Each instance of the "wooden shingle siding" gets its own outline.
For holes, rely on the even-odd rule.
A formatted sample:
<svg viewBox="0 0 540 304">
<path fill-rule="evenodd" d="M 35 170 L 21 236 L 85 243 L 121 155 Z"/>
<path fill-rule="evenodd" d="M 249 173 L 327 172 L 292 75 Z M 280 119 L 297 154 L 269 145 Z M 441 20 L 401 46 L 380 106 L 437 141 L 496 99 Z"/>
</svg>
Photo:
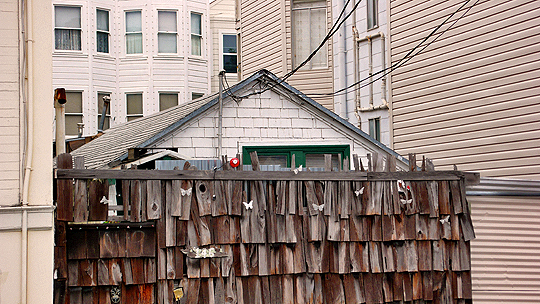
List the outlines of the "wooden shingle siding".
<svg viewBox="0 0 540 304">
<path fill-rule="evenodd" d="M 534 151 L 539 145 L 540 121 L 538 76 L 540 72 L 539 54 L 540 30 L 539 20 L 540 4 L 536 1 L 502 1 L 481 1 L 451 29 L 419 55 L 392 73 L 392 95 L 393 147 L 398 153 L 415 153 L 424 154 L 433 159 L 437 168 L 448 169 L 455 163 L 460 169 L 480 172 L 484 176 L 540 179 L 540 155 Z M 412 4 L 406 1 L 391 1 L 391 60 L 394 65 L 430 32 L 461 5 L 464 1 L 426 1 Z M 450 22 L 462 14 L 463 9 L 453 17 Z"/>
<path fill-rule="evenodd" d="M 106 196 L 110 180 L 96 170 L 63 170 L 58 172 L 58 209 L 62 218 L 57 218 L 55 257 L 57 303 L 67 303 L 61 295 L 69 294 L 71 303 L 99 302 L 108 304 L 111 288 L 121 288 L 123 304 L 136 297 L 139 303 L 171 303 L 173 289 L 183 287 L 184 303 L 224 303 L 224 298 L 235 299 L 240 303 L 266 303 L 262 299 L 277 303 L 389 303 L 418 300 L 428 303 L 472 303 L 470 241 L 475 237 L 465 193 L 465 175 L 459 171 L 395 172 L 395 158 L 386 166 L 390 172 L 377 172 L 384 168 L 382 157 L 372 154 L 368 173 L 358 166 L 358 157 L 354 156 L 355 172 L 265 172 L 266 176 L 291 176 L 285 180 L 256 178 L 238 179 L 244 173 L 257 174 L 259 167 L 255 151 L 251 156 L 253 172 L 234 171 L 226 164 L 217 179 L 211 178 L 212 171 L 194 171 L 187 162 L 182 170 L 142 170 L 106 171 L 119 177 L 115 184 L 124 203 L 122 216 L 108 216 L 100 211 L 107 203 L 100 203 L 100 197 Z M 74 210 L 88 210 L 88 220 L 76 224 Z M 197 254 L 197 249 L 216 248 L 218 252 L 212 257 Z M 406 180 L 407 193 L 398 193 L 396 179 Z M 342 180 L 317 179 L 317 173 L 341 176 Z M 74 176 L 77 183 L 94 184 L 70 192 Z M 58 163 L 71 165 L 71 156 L 61 155 Z M 188 174 L 204 174 L 205 179 L 192 179 Z M 326 168 L 331 167 L 331 155 L 326 155 Z M 148 178 L 140 180 L 132 179 L 141 174 Z M 347 169 L 349 159 L 343 161 Z"/>
</svg>

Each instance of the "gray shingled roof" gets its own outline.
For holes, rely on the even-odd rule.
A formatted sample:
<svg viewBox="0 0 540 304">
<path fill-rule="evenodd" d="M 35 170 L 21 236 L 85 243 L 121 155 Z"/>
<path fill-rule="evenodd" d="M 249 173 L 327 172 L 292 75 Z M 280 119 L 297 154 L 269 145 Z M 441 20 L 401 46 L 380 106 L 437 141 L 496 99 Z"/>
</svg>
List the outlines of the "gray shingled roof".
<svg viewBox="0 0 540 304">
<path fill-rule="evenodd" d="M 105 131 L 103 135 L 71 152 L 73 157 L 84 156 L 84 162 L 87 169 L 97 169 L 108 168 L 108 164 L 119 159 L 128 152 L 128 149 L 137 147 L 165 129 L 215 98 L 218 94 L 214 94 L 206 97 L 200 98 L 190 102 L 147 116 L 116 126 Z"/>
<path fill-rule="evenodd" d="M 148 147 L 155 143 L 192 119 L 218 103 L 218 94 L 214 94 L 142 118 L 116 126 L 105 131 L 103 135 L 71 153 L 73 157 L 84 156 L 86 169 L 95 169 L 109 168 L 111 162 L 127 159 L 128 148 L 139 148 Z M 352 131 L 365 140 L 380 148 L 404 163 L 408 163 L 408 161 L 391 149 L 371 137 L 361 130 L 339 116 L 313 100 L 285 82 L 281 82 L 279 78 L 270 72 L 262 69 L 229 89 L 233 94 L 244 88 L 249 88 L 249 84 L 256 80 L 264 80 L 272 82 L 276 85 L 303 99 L 306 103 L 310 104 L 326 115 L 329 119 L 339 122 L 343 127 Z M 224 100 L 229 97 L 225 95 Z"/>
</svg>

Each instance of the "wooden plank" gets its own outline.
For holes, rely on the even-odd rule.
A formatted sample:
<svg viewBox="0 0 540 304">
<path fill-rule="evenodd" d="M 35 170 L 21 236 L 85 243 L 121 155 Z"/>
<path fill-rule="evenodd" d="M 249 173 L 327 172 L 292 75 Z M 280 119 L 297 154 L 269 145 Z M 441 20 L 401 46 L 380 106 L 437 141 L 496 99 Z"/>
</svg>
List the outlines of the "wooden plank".
<svg viewBox="0 0 540 304">
<path fill-rule="evenodd" d="M 353 275 L 351 274 L 345 274 L 343 277 L 343 284 L 345 300 L 344 303 L 361 303 L 361 301 L 358 296 L 358 294 L 356 288 L 355 279 Z"/>
<path fill-rule="evenodd" d="M 463 213 L 461 193 L 460 184 L 458 181 L 452 181 L 450 182 L 451 198 L 451 203 L 453 207 L 453 210 L 455 214 L 459 214 Z"/>
<path fill-rule="evenodd" d="M 471 270 L 470 251 L 470 243 L 461 239 L 458 244 L 459 244 L 459 248 L 460 254 L 459 252 L 460 260 L 460 267 L 462 271 L 469 271 Z"/>
<path fill-rule="evenodd" d="M 368 242 L 369 246 L 369 257 L 371 269 L 372 274 L 373 273 L 379 273 L 383 271 L 382 259 L 382 255 L 381 248 L 382 242 L 377 242 L 371 241 L 373 242 Z"/>
<path fill-rule="evenodd" d="M 404 222 L 405 215 L 401 214 L 397 214 L 392 217 L 394 220 L 394 224 L 393 226 L 395 230 L 393 232 L 392 237 L 396 238 L 392 240 L 405 240 L 405 220 Z"/>
<path fill-rule="evenodd" d="M 212 216 L 224 215 L 228 215 L 228 208 L 226 184 L 229 181 L 214 181 L 213 186 L 214 192 L 212 198 Z"/>
<path fill-rule="evenodd" d="M 411 274 L 412 280 L 412 293 L 413 291 L 412 298 L 414 300 L 421 300 L 423 297 L 423 283 L 422 276 L 420 272 L 415 272 Z"/>
<path fill-rule="evenodd" d="M 448 181 L 438 181 L 438 195 L 439 209 L 439 213 L 442 215 L 447 215 L 451 213 L 450 210 L 450 202 L 449 189 L 449 185 Z"/>
<path fill-rule="evenodd" d="M 383 303 L 384 301 L 383 291 L 382 287 L 383 283 L 383 273 L 364 273 L 363 276 L 363 280 L 365 291 L 365 297 L 366 303 Z"/>
<path fill-rule="evenodd" d="M 371 232 L 371 236 L 370 240 L 375 241 L 379 241 L 377 242 L 383 241 L 382 232 L 382 216 L 378 215 L 376 215 L 371 217 L 372 219 Z"/>
<path fill-rule="evenodd" d="M 171 247 L 176 245 L 176 219 L 173 215 L 173 208 L 175 208 L 172 203 L 169 199 L 173 197 L 173 193 L 172 183 L 175 181 L 166 181 L 166 189 L 165 193 L 166 197 L 166 206 L 164 206 L 165 216 L 164 215 L 165 227 L 165 243 L 166 247 Z"/>
<path fill-rule="evenodd" d="M 157 180 L 148 180 L 147 183 L 147 201 L 146 199 L 147 205 L 146 209 L 147 213 L 147 217 L 149 220 L 160 219 L 161 217 L 161 210 L 162 206 L 161 197 L 162 197 L 161 190 L 161 181 Z"/>
<path fill-rule="evenodd" d="M 417 222 L 416 219 L 416 215 L 405 215 L 404 218 L 404 223 L 405 231 L 404 236 L 405 240 L 412 240 L 416 239 L 417 233 L 416 226 Z"/>
<path fill-rule="evenodd" d="M 145 269 L 144 263 L 145 265 L 145 259 L 141 258 L 134 258 L 129 260 L 131 260 L 131 271 L 133 278 L 133 283 L 136 284 L 145 284 L 145 278 L 146 274 Z"/>
<path fill-rule="evenodd" d="M 323 288 L 323 292 L 325 303 L 345 303 L 345 295 L 343 285 L 339 274 L 328 273 L 324 275 Z"/>
<path fill-rule="evenodd" d="M 68 275 L 67 262 L 67 251 L 65 246 L 55 246 L 54 249 L 54 268 L 56 271 L 58 280 L 59 279 L 66 279 Z"/>
<path fill-rule="evenodd" d="M 187 242 L 188 228 L 188 221 L 183 220 L 179 218 L 177 218 L 176 223 L 176 246 L 185 246 Z"/>
<path fill-rule="evenodd" d="M 418 269 L 421 271 L 431 271 L 433 268 L 432 246 L 432 245 L 431 241 L 417 241 L 418 255 Z"/>
<path fill-rule="evenodd" d="M 382 233 L 383 241 L 387 242 L 390 241 L 394 240 L 397 238 L 395 234 L 396 232 L 394 216 L 392 215 L 383 215 L 382 218 Z"/>
<path fill-rule="evenodd" d="M 121 190 L 123 209 L 123 219 L 126 221 L 130 221 L 130 181 L 128 180 L 122 180 L 121 185 Z M 137 171 L 139 170 L 126 170 L 126 172 L 130 172 Z"/>
<path fill-rule="evenodd" d="M 265 276 L 270 275 L 270 267 L 271 267 L 269 258 L 268 256 L 270 252 L 269 244 L 259 244 L 255 246 L 257 246 L 258 262 L 258 275 L 261 276 Z"/>
<path fill-rule="evenodd" d="M 183 212 L 182 197 L 182 192 L 186 197 L 186 189 L 182 189 L 182 182 L 184 181 L 178 180 L 173 180 L 169 183 L 167 183 L 167 193 L 166 197 L 167 197 L 166 205 L 169 206 L 170 204 L 171 211 L 171 215 L 176 217 L 180 217 L 183 215 L 182 210 Z M 191 192 L 190 194 L 191 197 Z"/>
<path fill-rule="evenodd" d="M 439 217 L 439 196 L 438 185 L 439 185 L 437 181 L 429 181 L 428 180 L 427 185 L 429 204 L 429 213 L 431 218 L 435 218 Z"/>
<path fill-rule="evenodd" d="M 412 272 L 417 272 L 418 270 L 418 257 L 416 241 L 405 241 L 405 250 L 407 266 L 407 271 Z"/>
<path fill-rule="evenodd" d="M 141 190 L 140 180 L 133 180 L 132 182 L 131 180 L 130 194 L 131 216 L 131 220 L 134 222 L 140 222 L 141 220 L 142 201 L 141 199 L 142 195 Z"/>
<path fill-rule="evenodd" d="M 349 237 L 351 242 L 353 242 L 364 241 L 363 236 L 363 222 L 359 216 L 354 216 L 353 214 L 348 222 L 349 224 Z"/>
<path fill-rule="evenodd" d="M 440 221 L 439 218 L 434 218 L 430 217 L 428 220 L 428 239 L 431 240 L 437 240 L 441 238 L 441 234 L 440 229 L 442 226 Z"/>
<path fill-rule="evenodd" d="M 195 183 L 196 197 L 196 201 L 198 204 L 199 214 L 200 216 L 211 215 L 212 213 L 212 199 L 214 194 L 213 183 L 212 181 L 197 180 Z"/>
<path fill-rule="evenodd" d="M 429 215 L 417 214 L 416 217 L 416 229 L 417 233 L 416 238 L 418 240 L 428 240 L 428 227 Z"/>
<path fill-rule="evenodd" d="M 182 180 L 182 179 L 203 181 L 226 180 L 251 181 L 255 180 L 264 181 L 270 180 L 281 181 L 295 180 L 298 181 L 319 180 L 328 181 L 348 181 L 352 180 L 361 181 L 391 181 L 400 180 L 417 181 L 438 180 L 457 181 L 466 175 L 462 172 L 458 171 L 438 171 L 406 172 L 402 171 L 394 172 L 359 172 L 353 171 L 345 172 L 323 171 L 308 172 L 304 171 L 297 174 L 291 171 L 262 171 L 258 172 L 250 171 L 229 171 L 177 170 L 101 170 L 79 169 L 56 169 L 56 179 L 106 179 L 129 180 Z"/>
<path fill-rule="evenodd" d="M 88 230 L 86 234 L 86 241 L 87 253 L 86 257 L 89 259 L 98 259 L 100 256 L 100 248 L 99 241 L 100 239 L 99 232 L 94 230 Z"/>
<path fill-rule="evenodd" d="M 110 259 L 109 262 L 109 284 L 107 285 L 121 285 L 123 276 L 122 271 L 122 267 L 120 261 L 117 259 Z"/>
<path fill-rule="evenodd" d="M 382 248 L 381 246 L 382 253 L 383 271 L 387 273 L 390 272 L 394 272 L 396 268 L 395 263 L 394 252 L 393 247 L 391 243 L 382 243 Z"/>
<path fill-rule="evenodd" d="M 403 274 L 398 272 L 392 274 L 393 276 L 393 293 L 394 301 L 403 301 L 404 299 L 404 293 L 403 278 Z M 404 274 L 407 275 L 409 274 Z"/>
<path fill-rule="evenodd" d="M 394 297 L 393 294 L 393 273 L 384 273 L 382 282 L 382 286 L 384 299 L 384 303 L 393 302 Z"/>
<path fill-rule="evenodd" d="M 79 263 L 79 271 L 78 269 L 79 277 L 79 285 L 77 286 L 97 286 L 97 265 L 96 260 L 80 260 Z"/>
<path fill-rule="evenodd" d="M 307 296 L 305 288 L 305 276 L 295 276 L 294 279 L 295 279 L 295 283 L 294 288 L 295 286 L 294 295 L 295 297 L 294 302 L 296 304 L 303 304 L 307 303 L 306 300 L 306 296 Z"/>
<path fill-rule="evenodd" d="M 402 278 L 403 278 L 403 282 L 404 300 L 409 302 L 413 300 L 413 287 L 411 275 L 413 275 L 410 273 L 403 273 Z"/>
<path fill-rule="evenodd" d="M 66 243 L 67 251 L 67 259 L 87 259 L 87 244 L 86 235 L 87 231 L 83 230 L 69 230 L 67 234 L 67 245 Z"/>
<path fill-rule="evenodd" d="M 86 180 L 76 180 L 75 183 L 74 211 L 73 214 L 75 222 L 87 222 L 89 214 L 88 213 L 88 205 L 87 184 Z"/>
<path fill-rule="evenodd" d="M 257 182 L 250 182 L 250 187 L 252 195 L 253 205 L 252 211 L 250 215 L 251 229 L 251 242 L 256 243 L 266 243 L 266 220 L 265 216 L 266 210 L 266 201 L 264 198 L 264 192 L 262 186 Z"/>
<path fill-rule="evenodd" d="M 241 237 L 242 243 L 250 243 L 251 241 L 251 220 L 250 222 L 251 215 L 254 211 L 253 210 L 243 206 L 241 210 L 242 210 L 242 215 L 240 219 Z M 242 202 L 251 206 L 252 202 L 248 201 L 246 192 L 244 190 L 243 192 L 243 197 Z"/>
<path fill-rule="evenodd" d="M 243 204 L 242 206 L 242 201 L 243 183 L 240 181 L 234 181 L 233 183 L 232 200 L 231 198 L 230 214 L 239 216 L 241 215 Z"/>
<path fill-rule="evenodd" d="M 338 243 L 338 272 L 339 274 L 343 274 L 350 273 L 351 269 L 350 253 L 349 244 L 348 242 L 342 242 Z"/>
<path fill-rule="evenodd" d="M 67 266 L 68 276 L 67 274 L 68 282 L 68 286 L 72 287 L 73 286 L 80 286 L 79 271 L 79 260 L 68 260 Z"/>
<path fill-rule="evenodd" d="M 474 229 L 472 224 L 472 220 L 471 216 L 469 212 L 462 214 L 459 217 L 460 222 L 462 231 L 463 233 L 463 238 L 465 241 L 469 241 L 475 239 L 475 234 Z"/>
<path fill-rule="evenodd" d="M 423 282 L 422 291 L 423 289 L 423 300 L 426 300 L 430 301 L 434 299 L 433 296 L 433 282 L 432 273 L 431 271 L 421 272 L 421 274 Z"/>
<path fill-rule="evenodd" d="M 132 271 L 131 264 L 131 259 L 127 258 L 123 259 L 122 258 L 123 270 L 123 281 L 126 285 L 130 285 L 134 284 Z"/>
<path fill-rule="evenodd" d="M 73 221 L 73 203 L 74 201 L 73 184 L 72 180 L 68 179 L 64 180 L 57 180 L 57 201 L 56 216 L 57 220 L 62 221 Z M 69 169 L 73 168 L 73 162 L 71 154 L 67 153 L 62 153 L 57 158 L 57 167 L 60 169 Z"/>
<path fill-rule="evenodd" d="M 434 272 L 435 271 L 444 271 L 444 259 L 446 258 L 444 255 L 444 241 L 440 240 L 436 241 L 432 241 L 432 257 L 433 263 L 432 263 Z"/>
<path fill-rule="evenodd" d="M 147 212 L 147 192 L 146 194 L 147 188 L 147 182 L 146 180 L 142 180 L 140 181 L 141 205 L 141 217 L 140 221 L 143 222 L 144 222 L 148 221 Z"/>
</svg>

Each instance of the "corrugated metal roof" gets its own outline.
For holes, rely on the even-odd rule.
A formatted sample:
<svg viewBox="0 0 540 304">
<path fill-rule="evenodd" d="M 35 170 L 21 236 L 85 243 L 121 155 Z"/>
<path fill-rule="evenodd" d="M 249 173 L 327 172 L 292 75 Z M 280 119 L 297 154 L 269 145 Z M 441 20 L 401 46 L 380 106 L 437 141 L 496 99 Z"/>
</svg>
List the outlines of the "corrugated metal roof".
<svg viewBox="0 0 540 304">
<path fill-rule="evenodd" d="M 105 131 L 103 135 L 76 150 L 71 153 L 73 157 L 82 156 L 84 157 L 86 168 L 91 169 L 106 168 L 108 164 L 118 159 L 123 155 L 127 153 L 129 148 L 133 148 L 138 146 L 170 126 L 170 125 L 186 116 L 215 98 L 216 94 L 206 97 L 200 98 L 191 102 L 187 103 L 129 122 L 114 127 Z"/>
</svg>

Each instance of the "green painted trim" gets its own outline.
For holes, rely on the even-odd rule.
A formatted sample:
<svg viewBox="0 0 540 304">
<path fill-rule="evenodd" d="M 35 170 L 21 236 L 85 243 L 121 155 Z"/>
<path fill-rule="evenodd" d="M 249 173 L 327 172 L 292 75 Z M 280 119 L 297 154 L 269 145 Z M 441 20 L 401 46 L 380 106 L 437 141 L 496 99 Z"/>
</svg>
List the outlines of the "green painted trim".
<svg viewBox="0 0 540 304">
<path fill-rule="evenodd" d="M 272 155 L 287 155 L 287 166 L 291 166 L 291 159 L 294 153 L 297 168 L 300 165 L 306 166 L 306 154 L 341 154 L 343 160 L 346 158 L 350 159 L 350 145 L 299 145 L 297 146 L 245 146 L 242 148 L 243 160 L 243 165 L 251 165 L 251 160 L 249 156 L 250 152 L 257 151 L 257 155 L 263 155 L 267 156 Z"/>
</svg>

